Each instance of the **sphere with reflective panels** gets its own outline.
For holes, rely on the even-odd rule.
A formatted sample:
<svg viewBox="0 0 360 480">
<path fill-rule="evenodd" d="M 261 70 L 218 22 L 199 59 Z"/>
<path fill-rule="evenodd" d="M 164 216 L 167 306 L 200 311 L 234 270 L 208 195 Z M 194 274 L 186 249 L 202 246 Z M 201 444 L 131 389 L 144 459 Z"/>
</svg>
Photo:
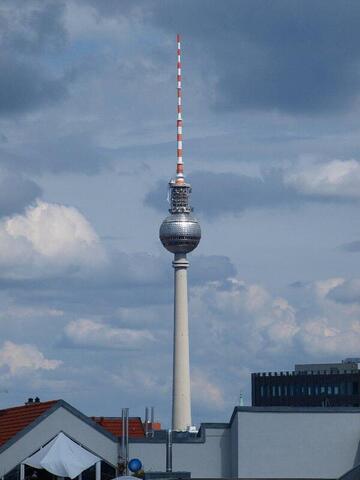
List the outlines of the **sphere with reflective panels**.
<svg viewBox="0 0 360 480">
<path fill-rule="evenodd" d="M 201 237 L 201 230 L 199 222 L 190 214 L 184 213 L 175 213 L 177 214 L 172 214 L 165 218 L 161 225 L 159 235 L 161 241 L 164 247 L 169 251 L 175 254 L 181 253 L 185 254 L 194 250 L 199 244 Z"/>
</svg>

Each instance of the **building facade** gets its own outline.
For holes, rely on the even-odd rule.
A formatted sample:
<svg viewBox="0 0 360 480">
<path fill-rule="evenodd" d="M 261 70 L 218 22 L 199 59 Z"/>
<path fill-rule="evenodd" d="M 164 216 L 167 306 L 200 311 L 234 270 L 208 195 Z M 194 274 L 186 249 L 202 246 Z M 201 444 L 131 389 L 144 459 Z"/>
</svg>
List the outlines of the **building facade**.
<svg viewBox="0 0 360 480">
<path fill-rule="evenodd" d="M 259 373 L 252 373 L 252 406 L 287 406 L 310 407 L 343 407 L 347 406 L 360 407 L 360 391 L 359 387 L 360 373 L 358 359 L 346 359 L 340 363 L 322 364 L 296 364 L 294 371 Z"/>
</svg>

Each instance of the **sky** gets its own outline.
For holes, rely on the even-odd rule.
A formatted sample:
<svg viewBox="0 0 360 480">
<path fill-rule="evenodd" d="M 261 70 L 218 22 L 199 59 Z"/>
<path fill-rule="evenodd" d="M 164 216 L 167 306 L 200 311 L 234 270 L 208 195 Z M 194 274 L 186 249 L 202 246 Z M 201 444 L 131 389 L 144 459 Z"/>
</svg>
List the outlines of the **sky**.
<svg viewBox="0 0 360 480">
<path fill-rule="evenodd" d="M 176 159 L 176 33 L 182 34 L 184 155 L 186 179 L 193 185 L 192 205 L 202 228 L 202 240 L 196 251 L 189 255 L 189 309 L 193 423 L 228 420 L 241 392 L 247 405 L 251 402 L 251 372 L 291 370 L 295 363 L 333 362 L 360 355 L 360 29 L 360 3 L 356 0 L 281 0 L 173 1 L 151 0 L 2 0 L 0 10 L 0 406 L 7 407 L 37 396 L 44 400 L 62 398 L 88 415 L 120 416 L 122 407 L 130 407 L 130 415 L 144 415 L 144 406 L 154 406 L 156 419 L 169 426 L 171 407 L 173 274 L 170 254 L 162 248 L 157 231 L 167 212 L 167 183 L 174 174 Z"/>
</svg>

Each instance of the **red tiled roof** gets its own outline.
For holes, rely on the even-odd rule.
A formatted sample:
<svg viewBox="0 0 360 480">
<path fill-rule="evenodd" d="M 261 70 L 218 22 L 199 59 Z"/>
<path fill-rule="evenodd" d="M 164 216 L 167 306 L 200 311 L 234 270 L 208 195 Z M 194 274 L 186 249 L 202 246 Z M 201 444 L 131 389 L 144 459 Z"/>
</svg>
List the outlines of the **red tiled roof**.
<svg viewBox="0 0 360 480">
<path fill-rule="evenodd" d="M 0 447 L 15 435 L 29 425 L 50 408 L 58 401 L 54 400 L 52 401 L 34 403 L 0 410 Z"/>
<path fill-rule="evenodd" d="M 0 447 L 14 436 L 32 423 L 44 413 L 56 404 L 59 400 L 52 400 L 52 401 L 33 403 L 0 410 Z M 122 436 L 122 421 L 121 417 L 89 417 L 115 436 Z M 129 420 L 129 437 L 145 437 L 145 432 L 144 427 L 140 417 L 131 417 Z M 156 429 L 157 425 L 155 423 L 153 429 Z"/>
<path fill-rule="evenodd" d="M 119 417 L 91 417 L 93 420 L 111 433 L 116 436 L 122 436 L 122 419 Z M 143 425 L 140 417 L 130 417 L 129 420 L 129 437 L 144 437 L 145 433 Z"/>
<path fill-rule="evenodd" d="M 149 431 L 156 431 L 161 430 L 161 423 L 159 422 L 155 422 L 151 423 L 150 421 L 148 428 Z M 144 427 L 145 429 L 145 424 Z"/>
</svg>

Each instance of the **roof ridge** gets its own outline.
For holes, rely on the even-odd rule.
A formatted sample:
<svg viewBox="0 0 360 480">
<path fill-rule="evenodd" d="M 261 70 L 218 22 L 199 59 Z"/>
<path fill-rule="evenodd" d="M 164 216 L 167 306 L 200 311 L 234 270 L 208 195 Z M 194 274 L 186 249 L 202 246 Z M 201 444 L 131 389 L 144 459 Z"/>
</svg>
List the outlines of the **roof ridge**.
<svg viewBox="0 0 360 480">
<path fill-rule="evenodd" d="M 29 404 L 25 404 L 19 405 L 13 407 L 9 407 L 4 409 L 0 409 L 0 415 L 4 412 L 15 411 L 20 409 L 38 406 L 43 405 L 50 405 L 59 402 L 59 399 L 55 400 L 50 400 L 42 402 L 34 402 Z"/>
<path fill-rule="evenodd" d="M 107 416 L 99 415 L 93 416 L 93 415 L 89 417 L 93 419 L 95 419 L 93 418 L 100 419 L 115 420 L 122 420 L 122 417 L 120 416 L 115 417 L 111 416 Z M 128 416 L 129 420 L 132 419 L 138 419 L 142 420 L 140 416 Z"/>
</svg>

